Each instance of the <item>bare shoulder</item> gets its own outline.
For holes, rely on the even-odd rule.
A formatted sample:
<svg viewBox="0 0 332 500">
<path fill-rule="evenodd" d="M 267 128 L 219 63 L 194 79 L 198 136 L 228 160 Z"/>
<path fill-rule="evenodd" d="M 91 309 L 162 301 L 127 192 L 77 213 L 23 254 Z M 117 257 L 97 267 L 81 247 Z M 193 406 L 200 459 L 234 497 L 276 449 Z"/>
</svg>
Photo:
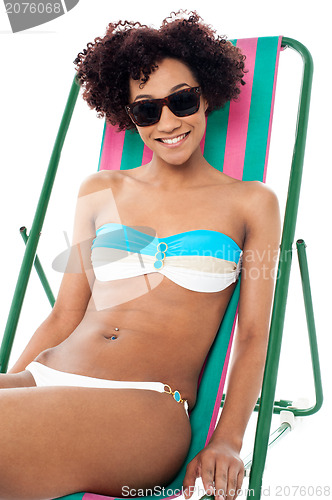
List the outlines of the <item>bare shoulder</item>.
<svg viewBox="0 0 332 500">
<path fill-rule="evenodd" d="M 271 230 L 275 232 L 276 234 L 280 232 L 280 211 L 278 199 L 275 193 L 271 188 L 259 181 L 244 181 L 239 188 L 242 192 L 241 201 L 247 233 L 258 231 Z"/>
<path fill-rule="evenodd" d="M 249 210 L 252 211 L 260 211 L 264 208 L 270 207 L 279 208 L 278 198 L 275 193 L 270 187 L 263 183 L 259 181 L 239 181 L 238 185 L 238 189 L 241 190 L 241 197 Z"/>
<path fill-rule="evenodd" d="M 230 190 L 233 199 L 238 201 L 241 207 L 248 213 L 254 213 L 262 210 L 263 207 L 271 207 L 272 209 L 279 210 L 278 198 L 272 189 L 265 184 L 259 181 L 244 181 L 233 178 L 223 173 L 218 173 L 222 181 L 220 185 L 223 189 L 226 185 Z"/>
<path fill-rule="evenodd" d="M 118 170 L 103 170 L 98 172 L 97 172 L 90 175 L 83 180 L 80 186 L 78 196 L 80 197 L 88 195 L 107 189 L 111 188 L 112 189 L 117 187 L 123 178 L 123 172 Z"/>
</svg>

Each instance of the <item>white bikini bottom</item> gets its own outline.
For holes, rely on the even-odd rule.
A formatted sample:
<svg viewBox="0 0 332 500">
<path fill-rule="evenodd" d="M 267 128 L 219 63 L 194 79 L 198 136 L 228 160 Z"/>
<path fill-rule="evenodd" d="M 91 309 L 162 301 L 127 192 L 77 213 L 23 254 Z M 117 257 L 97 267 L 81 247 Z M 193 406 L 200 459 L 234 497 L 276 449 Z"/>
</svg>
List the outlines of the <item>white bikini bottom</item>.
<svg viewBox="0 0 332 500">
<path fill-rule="evenodd" d="M 35 381 L 37 387 L 54 386 L 64 386 L 81 387 L 100 388 L 123 389 L 134 389 L 153 390 L 162 393 L 164 392 L 172 395 L 175 400 L 179 403 L 183 403 L 186 412 L 188 416 L 188 401 L 182 399 L 179 391 L 174 391 L 166 384 L 159 382 L 124 381 L 120 381 L 97 378 L 65 372 L 59 371 L 35 361 L 29 364 L 26 368 L 32 375 Z"/>
</svg>

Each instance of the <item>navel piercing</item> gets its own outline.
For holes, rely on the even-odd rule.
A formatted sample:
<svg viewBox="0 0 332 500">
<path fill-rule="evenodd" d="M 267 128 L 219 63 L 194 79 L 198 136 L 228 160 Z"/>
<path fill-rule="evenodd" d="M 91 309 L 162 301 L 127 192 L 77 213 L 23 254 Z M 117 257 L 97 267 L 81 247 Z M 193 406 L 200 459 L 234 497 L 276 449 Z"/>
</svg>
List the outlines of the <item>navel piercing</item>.
<svg viewBox="0 0 332 500">
<path fill-rule="evenodd" d="M 117 336 L 113 335 L 112 337 L 111 335 L 111 340 L 116 340 L 117 338 Z M 119 331 L 119 328 L 117 327 L 114 328 L 115 331 Z"/>
</svg>

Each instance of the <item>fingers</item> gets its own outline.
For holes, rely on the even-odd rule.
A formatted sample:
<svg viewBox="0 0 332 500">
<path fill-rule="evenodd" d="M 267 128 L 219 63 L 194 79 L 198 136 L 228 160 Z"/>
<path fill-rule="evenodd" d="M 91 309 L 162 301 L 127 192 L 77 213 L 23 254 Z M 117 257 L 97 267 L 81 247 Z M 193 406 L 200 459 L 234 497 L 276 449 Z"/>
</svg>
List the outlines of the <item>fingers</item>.
<svg viewBox="0 0 332 500">
<path fill-rule="evenodd" d="M 208 495 L 214 495 L 215 475 L 215 466 L 216 462 L 214 457 L 206 457 L 201 466 L 201 476 L 203 484 L 205 490 Z"/>
<path fill-rule="evenodd" d="M 201 461 L 201 457 L 197 457 L 188 464 L 185 477 L 183 481 L 184 495 L 186 499 L 191 497 L 194 491 L 196 481 L 197 477 L 201 477 L 203 484 L 204 489 L 208 495 L 213 495 L 214 493 L 215 462 L 215 458 L 209 458 L 205 457 L 205 459 Z"/>
<path fill-rule="evenodd" d="M 240 492 L 243 483 L 244 475 L 244 467 L 242 462 L 242 466 L 241 470 L 238 475 L 237 482 L 237 492 L 235 496 L 234 495 L 234 500 L 235 500 Z"/>
<path fill-rule="evenodd" d="M 188 465 L 186 469 L 186 473 L 183 482 L 184 495 L 186 499 L 190 498 L 192 495 L 194 491 L 195 483 L 196 479 L 199 475 L 199 470 L 198 461 L 194 459 Z"/>
<path fill-rule="evenodd" d="M 227 486 L 228 475 L 228 471 L 224 464 L 217 464 L 216 470 L 215 481 L 215 500 L 224 500 L 226 496 Z"/>
<path fill-rule="evenodd" d="M 240 492 L 243 480 L 244 474 L 244 470 L 242 461 L 237 460 L 231 463 L 228 468 L 222 463 L 217 464 L 215 478 L 215 500 L 235 500 Z"/>
<path fill-rule="evenodd" d="M 215 451 L 205 449 L 201 452 L 188 464 L 185 477 L 183 482 L 184 496 L 187 500 L 191 497 L 195 490 L 196 478 L 201 477 L 205 492 L 209 495 L 214 495 L 216 500 L 235 500 L 240 492 L 244 476 L 244 468 L 243 463 L 239 456 L 234 454 L 231 456 L 217 454 Z"/>
</svg>

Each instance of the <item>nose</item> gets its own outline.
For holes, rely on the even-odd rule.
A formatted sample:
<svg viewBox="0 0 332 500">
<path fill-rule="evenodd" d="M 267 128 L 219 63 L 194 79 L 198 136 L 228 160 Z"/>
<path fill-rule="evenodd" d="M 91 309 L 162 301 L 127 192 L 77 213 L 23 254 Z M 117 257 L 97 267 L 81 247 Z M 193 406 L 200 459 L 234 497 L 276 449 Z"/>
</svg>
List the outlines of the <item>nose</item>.
<svg viewBox="0 0 332 500">
<path fill-rule="evenodd" d="M 171 132 L 176 129 L 180 127 L 182 123 L 180 118 L 175 115 L 168 107 L 169 106 L 164 105 L 162 109 L 161 116 L 159 121 L 157 125 L 159 131 L 162 132 Z"/>
</svg>

